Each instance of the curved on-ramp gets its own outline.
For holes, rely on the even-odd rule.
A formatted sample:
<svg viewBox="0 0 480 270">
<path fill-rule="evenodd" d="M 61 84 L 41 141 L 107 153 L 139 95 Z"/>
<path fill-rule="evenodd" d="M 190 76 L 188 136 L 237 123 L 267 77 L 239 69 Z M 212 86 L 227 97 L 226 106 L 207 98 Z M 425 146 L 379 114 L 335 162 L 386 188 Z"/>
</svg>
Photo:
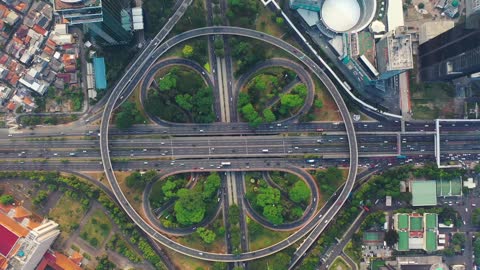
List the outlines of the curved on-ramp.
<svg viewBox="0 0 480 270">
<path fill-rule="evenodd" d="M 126 84 L 120 84 L 112 90 L 112 94 L 107 101 L 102 117 L 100 143 L 101 155 L 106 175 L 116 197 L 128 215 L 143 231 L 164 245 L 180 253 L 203 260 L 232 262 L 237 261 L 246 261 L 265 257 L 288 247 L 306 235 L 310 230 L 323 231 L 330 221 L 337 213 L 341 207 L 330 208 L 323 217 L 314 219 L 289 237 L 274 245 L 260 250 L 238 254 L 222 254 L 207 252 L 184 246 L 171 240 L 158 232 L 151 226 L 138 214 L 127 200 L 115 178 L 109 152 L 108 137 L 109 122 L 116 104 L 122 93 L 129 95 L 140 81 L 145 73 L 154 61 L 170 48 L 184 41 L 197 37 L 209 35 L 235 35 L 253 38 L 269 43 L 282 49 L 289 53 L 305 64 L 326 86 L 336 103 L 344 120 L 349 144 L 350 164 L 348 177 L 344 188 L 335 203 L 340 206 L 344 203 L 353 187 L 357 173 L 358 151 L 353 122 L 346 105 L 336 87 L 330 79 L 315 62 L 295 47 L 280 39 L 254 30 L 232 27 L 221 26 L 195 29 L 178 35 L 161 44 L 157 48 L 146 55 L 152 61 L 144 61 L 135 66 L 135 70 L 129 69 L 123 78 L 128 77 Z"/>
</svg>

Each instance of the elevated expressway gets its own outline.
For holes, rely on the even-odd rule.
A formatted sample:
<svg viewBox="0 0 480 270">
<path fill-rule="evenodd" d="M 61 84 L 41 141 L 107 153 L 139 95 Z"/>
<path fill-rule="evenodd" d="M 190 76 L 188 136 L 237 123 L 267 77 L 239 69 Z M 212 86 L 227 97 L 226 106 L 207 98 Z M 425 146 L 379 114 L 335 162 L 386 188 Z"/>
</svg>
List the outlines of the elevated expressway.
<svg viewBox="0 0 480 270">
<path fill-rule="evenodd" d="M 154 239 L 176 251 L 189 256 L 205 260 L 231 262 L 252 260 L 270 255 L 289 246 L 303 237 L 312 229 L 323 230 L 341 207 L 328 209 L 323 217 L 317 216 L 296 232 L 286 239 L 272 246 L 259 250 L 238 254 L 222 254 L 200 251 L 180 244 L 171 240 L 160 233 L 140 216 L 133 208 L 127 200 L 120 188 L 115 177 L 110 157 L 108 132 L 109 128 L 109 122 L 116 104 L 120 99 L 121 95 L 129 95 L 140 82 L 152 64 L 165 52 L 174 46 L 184 41 L 197 37 L 209 35 L 235 35 L 253 38 L 269 43 L 282 49 L 289 53 L 305 64 L 326 86 L 337 105 L 344 120 L 347 139 L 348 137 L 350 167 L 346 183 L 336 202 L 339 206 L 343 205 L 354 184 L 357 172 L 358 158 L 357 143 L 352 119 L 344 102 L 336 87 L 317 64 L 296 48 L 280 39 L 254 30 L 232 27 L 210 27 L 192 30 L 178 35 L 163 43 L 146 55 L 150 60 L 134 66 L 137 71 L 129 73 L 121 79 L 129 77 L 124 84 L 118 84 L 114 89 L 106 104 L 102 119 L 100 131 L 100 147 L 102 160 L 107 178 L 117 199 L 130 217 L 140 228 Z M 231 170 L 223 168 L 222 170 Z"/>
</svg>

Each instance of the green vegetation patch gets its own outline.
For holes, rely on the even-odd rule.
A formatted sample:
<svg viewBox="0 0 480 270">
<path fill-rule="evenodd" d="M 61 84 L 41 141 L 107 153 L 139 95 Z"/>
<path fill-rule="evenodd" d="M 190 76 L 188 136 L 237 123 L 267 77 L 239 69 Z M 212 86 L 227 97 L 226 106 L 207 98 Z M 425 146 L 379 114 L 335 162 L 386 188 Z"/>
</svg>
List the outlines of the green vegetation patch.
<svg viewBox="0 0 480 270">
<path fill-rule="evenodd" d="M 78 228 L 80 220 L 84 215 L 86 210 L 79 200 L 68 195 L 64 194 L 57 203 L 55 207 L 50 210 L 49 217 L 60 225 L 60 229 L 63 233 L 68 234 Z"/>
<path fill-rule="evenodd" d="M 158 86 L 148 89 L 148 97 L 145 104 L 146 111 L 164 120 L 173 122 L 186 123 L 192 122 L 199 123 L 210 123 L 215 121 L 215 115 L 213 111 L 213 96 L 212 89 L 205 84 L 201 76 L 194 71 L 183 67 L 173 67 L 159 72 L 155 79 Z"/>
<path fill-rule="evenodd" d="M 142 259 L 140 256 L 133 248 L 124 238 L 124 237 L 117 233 L 115 233 L 110 239 L 106 245 L 107 248 L 112 250 L 120 254 L 128 259 L 132 262 L 137 263 L 142 261 Z"/>
<path fill-rule="evenodd" d="M 111 225 L 110 221 L 103 211 L 97 208 L 92 214 L 87 222 L 82 228 L 80 233 L 80 237 L 88 242 L 91 246 L 96 247 L 101 247 L 108 236 L 111 230 Z"/>
<path fill-rule="evenodd" d="M 351 269 L 341 257 L 337 257 L 332 264 L 328 269 L 331 270 L 347 270 Z"/>
<path fill-rule="evenodd" d="M 304 104 L 307 93 L 307 88 L 302 82 L 295 85 L 290 84 L 295 80 L 296 75 L 293 71 L 283 68 L 269 68 L 260 72 L 249 81 L 244 89 L 239 95 L 238 107 L 242 117 L 252 125 L 257 125 L 261 123 L 268 123 L 287 118 L 295 114 Z"/>
<path fill-rule="evenodd" d="M 250 250 L 256 250 L 264 248 L 279 242 L 289 236 L 292 232 L 278 231 L 272 231 L 264 227 L 258 223 L 251 219 L 247 219 L 247 223 L 249 236 L 250 246 Z"/>
</svg>

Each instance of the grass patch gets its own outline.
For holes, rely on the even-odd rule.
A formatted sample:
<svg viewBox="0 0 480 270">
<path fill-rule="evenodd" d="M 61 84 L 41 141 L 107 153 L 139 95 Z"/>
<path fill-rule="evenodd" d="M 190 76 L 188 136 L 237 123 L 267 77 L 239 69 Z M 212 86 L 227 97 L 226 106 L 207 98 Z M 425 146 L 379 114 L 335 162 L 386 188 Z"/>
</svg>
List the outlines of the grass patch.
<svg viewBox="0 0 480 270">
<path fill-rule="evenodd" d="M 168 256 L 172 261 L 176 268 L 177 269 L 187 270 L 208 269 L 212 269 L 213 265 L 213 262 L 204 261 L 190 257 L 174 251 L 170 249 L 164 249 Z"/>
<path fill-rule="evenodd" d="M 344 250 L 345 254 L 349 256 L 357 265 L 360 263 L 361 259 L 361 250 L 357 250 L 354 246 L 352 242 L 353 241 L 349 241 L 345 247 Z"/>
<path fill-rule="evenodd" d="M 176 238 L 177 241 L 182 244 L 199 250 L 203 250 L 208 252 L 221 253 L 226 253 L 225 233 L 223 218 L 217 218 L 212 225 L 207 227 L 207 229 L 214 231 L 216 235 L 214 242 L 207 244 L 199 237 L 197 233 L 193 233 L 183 237 Z"/>
<path fill-rule="evenodd" d="M 115 172 L 115 175 L 119 184 L 127 199 L 132 205 L 138 213 L 142 214 L 143 213 L 142 208 L 142 194 L 143 190 L 138 189 L 134 188 L 129 188 L 126 184 L 126 177 L 127 177 L 132 173 L 130 172 Z"/>
<path fill-rule="evenodd" d="M 318 78 L 314 77 L 316 95 L 318 100 L 321 100 L 323 104 L 323 108 L 316 108 L 315 106 L 313 113 L 314 117 L 314 121 L 341 121 L 342 119 L 337 106 L 330 94 L 323 84 Z"/>
<path fill-rule="evenodd" d="M 80 233 L 80 237 L 88 242 L 91 246 L 96 247 L 101 247 L 108 236 L 111 230 L 111 225 L 110 221 L 103 211 L 98 209 L 93 212 L 88 221 L 82 228 Z"/>
<path fill-rule="evenodd" d="M 329 268 L 329 270 L 347 270 L 351 269 L 341 257 L 337 257 Z"/>
<path fill-rule="evenodd" d="M 107 248 L 111 249 L 120 254 L 128 259 L 132 262 L 137 263 L 142 261 L 141 257 L 124 238 L 124 237 L 119 234 L 115 233 L 111 238 L 107 244 Z"/>
<path fill-rule="evenodd" d="M 57 203 L 55 207 L 50 210 L 49 217 L 50 218 L 58 223 L 61 231 L 61 236 L 64 239 L 68 238 L 68 235 L 76 229 L 78 228 L 80 220 L 84 215 L 86 211 L 78 199 L 74 199 L 68 195 L 64 194 Z"/>
<path fill-rule="evenodd" d="M 250 244 L 250 251 L 257 250 L 273 245 L 277 243 L 286 238 L 292 234 L 292 232 L 284 231 L 273 231 L 265 228 L 253 220 L 247 217 L 247 222 Z"/>
</svg>

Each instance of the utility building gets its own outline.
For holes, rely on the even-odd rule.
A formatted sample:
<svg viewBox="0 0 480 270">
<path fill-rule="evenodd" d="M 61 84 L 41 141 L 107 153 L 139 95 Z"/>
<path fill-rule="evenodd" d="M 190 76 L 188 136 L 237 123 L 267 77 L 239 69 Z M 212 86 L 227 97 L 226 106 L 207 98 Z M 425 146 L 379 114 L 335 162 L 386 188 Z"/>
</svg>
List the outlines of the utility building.
<svg viewBox="0 0 480 270">
<path fill-rule="evenodd" d="M 290 0 L 290 7 L 293 9 L 304 9 L 319 12 L 320 10 L 320 0 Z"/>
</svg>

